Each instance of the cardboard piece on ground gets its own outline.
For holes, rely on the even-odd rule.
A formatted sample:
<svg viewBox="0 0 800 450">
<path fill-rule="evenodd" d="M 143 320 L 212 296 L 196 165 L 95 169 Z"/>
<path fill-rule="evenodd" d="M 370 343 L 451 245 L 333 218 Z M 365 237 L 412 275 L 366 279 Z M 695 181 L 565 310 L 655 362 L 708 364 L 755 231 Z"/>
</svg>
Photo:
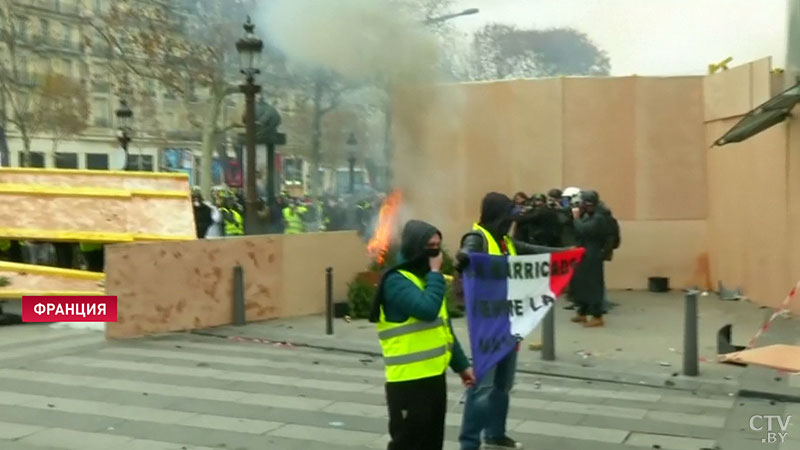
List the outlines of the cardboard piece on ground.
<svg viewBox="0 0 800 450">
<path fill-rule="evenodd" d="M 800 346 L 777 344 L 743 351 L 720 355 L 720 362 L 730 362 L 742 364 L 751 364 L 768 367 L 789 372 L 800 372 Z"/>
</svg>

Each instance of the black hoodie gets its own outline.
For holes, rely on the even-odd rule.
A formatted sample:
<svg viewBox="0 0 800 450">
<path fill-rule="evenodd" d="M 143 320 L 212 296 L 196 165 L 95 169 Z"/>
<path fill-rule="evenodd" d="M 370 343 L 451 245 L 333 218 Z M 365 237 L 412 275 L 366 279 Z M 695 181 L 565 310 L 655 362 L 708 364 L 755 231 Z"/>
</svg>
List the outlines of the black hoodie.
<svg viewBox="0 0 800 450">
<path fill-rule="evenodd" d="M 513 217 L 514 203 L 509 197 L 501 193 L 493 192 L 486 195 L 482 201 L 479 225 L 489 231 L 497 242 L 502 241 L 503 237 L 507 235 L 513 222 Z"/>
<path fill-rule="evenodd" d="M 401 240 L 401 252 L 398 264 L 386 270 L 381 279 L 373 304 L 370 316 L 371 322 L 377 322 L 379 318 L 380 308 L 384 301 L 384 290 L 387 277 L 398 270 L 406 270 L 424 279 L 430 270 L 429 258 L 426 254 L 426 247 L 428 242 L 434 234 L 439 234 L 441 239 L 441 232 L 433 226 L 425 222 L 417 220 L 410 220 L 403 228 Z"/>
</svg>

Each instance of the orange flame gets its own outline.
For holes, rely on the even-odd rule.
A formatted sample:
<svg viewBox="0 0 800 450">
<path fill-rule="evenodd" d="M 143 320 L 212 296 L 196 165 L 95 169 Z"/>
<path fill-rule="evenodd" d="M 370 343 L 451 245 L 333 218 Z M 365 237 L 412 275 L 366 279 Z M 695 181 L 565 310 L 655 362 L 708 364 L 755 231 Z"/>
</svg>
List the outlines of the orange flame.
<svg viewBox="0 0 800 450">
<path fill-rule="evenodd" d="M 378 223 L 373 236 L 368 243 L 367 250 L 371 258 L 381 265 L 383 264 L 390 245 L 400 205 L 402 202 L 402 193 L 398 190 L 394 190 L 385 200 L 379 212 Z"/>
</svg>

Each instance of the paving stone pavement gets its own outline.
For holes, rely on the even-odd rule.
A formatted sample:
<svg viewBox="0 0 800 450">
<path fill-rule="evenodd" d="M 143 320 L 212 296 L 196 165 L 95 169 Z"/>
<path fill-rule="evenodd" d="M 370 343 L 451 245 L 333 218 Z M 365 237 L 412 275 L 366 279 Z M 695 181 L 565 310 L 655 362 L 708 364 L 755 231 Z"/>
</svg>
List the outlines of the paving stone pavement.
<svg viewBox="0 0 800 450">
<path fill-rule="evenodd" d="M 388 440 L 381 361 L 354 354 L 242 342 L 185 334 L 120 342 L 106 342 L 100 333 L 25 326 L 0 328 L 0 450 L 139 450 L 384 449 Z M 514 390 L 509 423 L 510 433 L 530 450 L 600 450 L 650 448 L 693 450 L 713 448 L 725 429 L 726 419 L 734 405 L 734 397 L 610 383 L 525 375 L 520 375 Z M 463 389 L 454 373 L 449 380 L 449 407 L 445 449 L 455 449 L 462 411 Z"/>
</svg>

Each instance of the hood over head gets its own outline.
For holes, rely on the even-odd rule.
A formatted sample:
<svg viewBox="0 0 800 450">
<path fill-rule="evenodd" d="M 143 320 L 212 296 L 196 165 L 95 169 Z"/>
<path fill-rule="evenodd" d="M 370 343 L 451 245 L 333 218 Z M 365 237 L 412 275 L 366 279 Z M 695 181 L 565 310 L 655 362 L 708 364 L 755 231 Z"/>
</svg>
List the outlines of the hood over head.
<svg viewBox="0 0 800 450">
<path fill-rule="evenodd" d="M 509 197 L 501 193 L 493 192 L 486 195 L 483 199 L 481 208 L 480 225 L 491 233 L 494 238 L 498 240 L 508 233 L 513 222 L 513 217 L 514 203 Z"/>
<path fill-rule="evenodd" d="M 426 247 L 430 238 L 437 233 L 441 239 L 441 232 L 432 225 L 423 221 L 415 220 L 409 220 L 403 228 L 401 239 L 401 254 L 404 261 L 412 266 L 412 269 L 416 272 L 425 272 L 429 271 L 428 261 L 429 257 L 426 251 Z"/>
<path fill-rule="evenodd" d="M 599 195 L 596 191 L 592 190 L 585 190 L 580 193 L 581 198 L 582 202 L 587 204 L 594 205 L 598 205 L 600 200 Z"/>
<path fill-rule="evenodd" d="M 430 270 L 429 260 L 430 256 L 426 247 L 431 237 L 437 234 L 442 237 L 441 232 L 431 224 L 417 220 L 410 220 L 404 226 L 401 237 L 400 260 L 398 264 L 384 272 L 372 304 L 369 320 L 374 323 L 379 320 L 380 308 L 384 301 L 383 292 L 383 283 L 389 274 L 397 270 L 407 270 L 420 277 L 427 275 Z"/>
</svg>

